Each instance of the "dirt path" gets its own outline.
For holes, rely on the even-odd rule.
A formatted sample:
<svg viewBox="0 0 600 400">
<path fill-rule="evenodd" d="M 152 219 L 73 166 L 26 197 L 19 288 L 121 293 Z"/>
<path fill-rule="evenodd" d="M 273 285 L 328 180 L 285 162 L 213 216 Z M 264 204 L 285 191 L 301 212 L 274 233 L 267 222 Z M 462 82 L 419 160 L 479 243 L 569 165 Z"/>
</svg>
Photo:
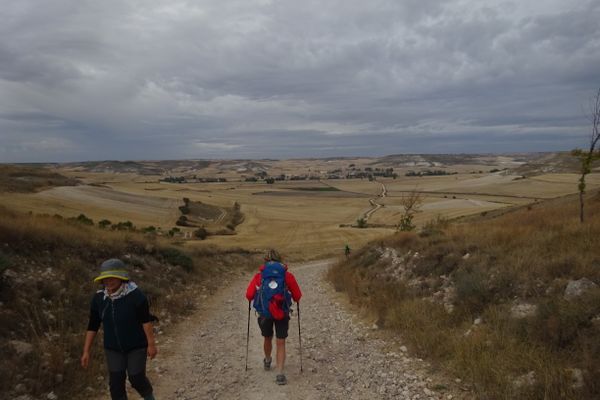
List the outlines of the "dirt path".
<svg viewBox="0 0 600 400">
<path fill-rule="evenodd" d="M 341 295 L 337 294 L 323 278 L 328 262 L 322 261 L 290 266 L 303 290 L 301 317 L 303 361 L 304 372 L 300 374 L 300 366 L 297 315 L 292 317 L 287 347 L 286 373 L 289 383 L 285 386 L 275 385 L 275 371 L 265 372 L 262 367 L 262 341 L 254 313 L 251 314 L 248 371 L 244 371 L 248 307 L 243 294 L 251 275 L 239 276 L 232 285 L 209 297 L 194 316 L 180 325 L 176 333 L 167 338 L 160 336 L 160 357 L 150 363 L 149 368 L 158 400 L 231 399 L 458 399 L 457 392 L 450 389 L 451 385 L 436 378 L 427 378 L 427 365 L 422 361 L 409 357 L 398 344 L 384 339 L 381 332 L 352 316 Z"/>
<path fill-rule="evenodd" d="M 383 207 L 383 205 L 378 203 L 375 200 L 377 199 L 370 199 L 369 202 L 371 206 L 371 209 L 370 209 L 363 214 L 362 218 L 366 221 L 368 221 L 371 216 L 378 210 Z M 385 198 L 387 195 L 387 189 L 385 185 L 386 184 L 381 183 L 381 188 L 382 186 L 381 192 L 378 198 Z"/>
</svg>

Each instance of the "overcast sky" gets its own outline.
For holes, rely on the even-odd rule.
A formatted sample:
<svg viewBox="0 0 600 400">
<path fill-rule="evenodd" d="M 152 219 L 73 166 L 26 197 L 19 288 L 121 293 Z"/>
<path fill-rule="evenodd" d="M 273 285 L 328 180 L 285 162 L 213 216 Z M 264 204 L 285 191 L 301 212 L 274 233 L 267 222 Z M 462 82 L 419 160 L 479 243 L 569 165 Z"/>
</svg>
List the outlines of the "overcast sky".
<svg viewBox="0 0 600 400">
<path fill-rule="evenodd" d="M 587 116 L 589 100 L 600 87 L 600 2 L 596 0 L 484 0 L 188 0 L 0 0 L 0 162 L 35 162 L 97 160 L 212 158 L 273 158 L 382 155 L 402 153 L 510 152 L 567 150 L 588 145 L 590 126 Z"/>
</svg>

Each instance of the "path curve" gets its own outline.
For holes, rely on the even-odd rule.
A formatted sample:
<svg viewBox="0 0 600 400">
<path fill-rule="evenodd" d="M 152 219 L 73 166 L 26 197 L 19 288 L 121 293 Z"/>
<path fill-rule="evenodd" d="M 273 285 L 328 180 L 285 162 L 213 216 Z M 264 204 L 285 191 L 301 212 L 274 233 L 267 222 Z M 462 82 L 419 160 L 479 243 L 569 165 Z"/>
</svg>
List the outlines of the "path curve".
<svg viewBox="0 0 600 400">
<path fill-rule="evenodd" d="M 378 210 L 383 207 L 384 207 L 384 205 L 376 202 L 375 199 L 369 199 L 369 202 L 371 206 L 371 208 L 362 215 L 362 220 L 363 218 L 365 222 L 368 222 L 369 218 Z M 380 183 L 382 187 L 381 192 L 378 196 L 379 198 L 383 198 L 387 197 L 387 189 L 385 185 L 385 184 L 380 182 Z"/>
<path fill-rule="evenodd" d="M 165 337 L 160 335 L 160 354 L 148 367 L 158 400 L 235 399 L 288 399 L 292 400 L 331 399 L 459 399 L 460 392 L 449 393 L 451 385 L 427 375 L 427 366 L 423 361 L 407 356 L 406 349 L 384 337 L 382 332 L 371 327 L 354 316 L 347 306 L 344 296 L 335 292 L 323 276 L 332 261 L 318 261 L 299 265 L 291 265 L 290 269 L 295 275 L 303 290 L 301 317 L 303 364 L 304 373 L 300 373 L 300 365 L 297 314 L 292 317 L 287 347 L 286 373 L 289 383 L 283 387 L 275 384 L 275 371 L 264 371 L 262 367 L 262 342 L 254 313 L 251 314 L 248 371 L 244 371 L 248 312 L 248 304 L 244 299 L 245 288 L 252 274 L 237 275 L 231 285 L 206 298 L 194 315 L 179 325 L 177 331 Z M 445 393 L 434 392 L 434 388 L 444 387 Z"/>
</svg>

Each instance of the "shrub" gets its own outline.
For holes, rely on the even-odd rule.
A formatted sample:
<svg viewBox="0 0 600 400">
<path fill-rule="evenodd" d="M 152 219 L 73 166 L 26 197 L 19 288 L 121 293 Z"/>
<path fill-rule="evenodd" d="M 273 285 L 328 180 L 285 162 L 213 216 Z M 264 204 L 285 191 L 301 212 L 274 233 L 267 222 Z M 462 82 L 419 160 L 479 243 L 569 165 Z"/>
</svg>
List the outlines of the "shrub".
<svg viewBox="0 0 600 400">
<path fill-rule="evenodd" d="M 476 314 L 481 313 L 492 296 L 488 288 L 486 273 L 480 269 L 462 269 L 457 271 L 454 278 L 456 289 L 456 300 L 458 304 L 464 306 L 469 313 Z"/>
<path fill-rule="evenodd" d="M 179 209 L 182 214 L 186 215 L 190 213 L 190 210 L 188 206 L 186 205 L 182 206 L 179 206 Z"/>
<path fill-rule="evenodd" d="M 190 272 L 193 270 L 194 264 L 192 259 L 188 255 L 181 251 L 175 248 L 169 247 L 169 248 L 160 249 L 160 253 L 166 262 L 173 265 L 178 265 L 182 267 L 185 271 Z"/>
<path fill-rule="evenodd" d="M 367 222 L 365 218 L 360 218 L 356 220 L 357 224 L 357 227 L 360 228 L 366 228 L 367 226 Z"/>
<path fill-rule="evenodd" d="M 102 229 L 104 229 L 108 226 L 111 225 L 111 221 L 106 219 L 103 219 L 98 222 L 98 226 Z"/>
<path fill-rule="evenodd" d="M 176 225 L 181 226 L 189 226 L 188 219 L 186 216 L 182 215 L 182 217 L 181 215 L 177 221 L 176 220 Z"/>
<path fill-rule="evenodd" d="M 208 231 L 203 227 L 199 227 L 201 228 L 196 229 L 193 234 L 194 237 L 199 239 L 202 240 L 206 239 L 207 235 L 208 237 Z"/>
<path fill-rule="evenodd" d="M 131 221 L 125 221 L 123 222 L 118 222 L 117 224 L 113 224 L 111 227 L 112 230 L 117 230 L 122 231 L 124 230 L 131 231 L 135 230 L 135 227 Z"/>
<path fill-rule="evenodd" d="M 422 228 L 419 234 L 423 237 L 441 234 L 443 234 L 443 231 L 449 227 L 450 223 L 448 219 L 441 216 L 442 215 L 437 215 L 435 219 L 429 220 Z"/>
<path fill-rule="evenodd" d="M 566 348 L 572 346 L 579 336 L 582 330 L 592 327 L 591 321 L 593 317 L 600 315 L 600 290 L 597 289 L 579 298 L 569 301 L 559 298 L 555 298 L 542 302 L 539 306 L 539 310 L 534 321 L 530 327 L 530 334 L 536 339 L 548 344 L 554 348 L 559 349 Z"/>
<path fill-rule="evenodd" d="M 74 218 L 69 218 L 69 219 L 85 225 L 94 225 L 94 224 L 93 220 L 89 218 L 84 214 L 80 214 L 78 217 Z"/>
<path fill-rule="evenodd" d="M 411 231 L 415 229 L 415 225 L 412 222 L 413 218 L 413 214 L 405 214 L 401 216 L 400 222 L 398 225 L 398 230 L 401 231 L 406 232 Z"/>
</svg>

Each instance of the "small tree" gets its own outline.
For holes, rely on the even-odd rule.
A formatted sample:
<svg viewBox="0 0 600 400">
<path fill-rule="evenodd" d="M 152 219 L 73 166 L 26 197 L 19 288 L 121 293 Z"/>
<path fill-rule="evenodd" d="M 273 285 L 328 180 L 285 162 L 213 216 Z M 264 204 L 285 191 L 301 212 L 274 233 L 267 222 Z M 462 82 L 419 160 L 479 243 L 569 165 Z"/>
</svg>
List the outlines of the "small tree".
<svg viewBox="0 0 600 400">
<path fill-rule="evenodd" d="M 80 223 L 86 225 L 94 225 L 94 224 L 93 220 L 89 218 L 84 214 L 80 214 L 75 220 Z"/>
<path fill-rule="evenodd" d="M 112 224 L 110 220 L 104 219 L 100 221 L 99 220 L 98 224 L 101 229 L 105 229 L 108 226 Z"/>
<path fill-rule="evenodd" d="M 415 226 L 412 222 L 413 218 L 413 214 L 403 214 L 397 227 L 397 230 L 402 231 L 412 231 L 415 227 Z"/>
<path fill-rule="evenodd" d="M 111 225 L 111 229 L 114 230 L 126 230 L 131 231 L 135 230 L 135 227 L 132 222 L 128 220 L 129 221 L 119 222 L 116 224 Z"/>
<path fill-rule="evenodd" d="M 193 234 L 195 238 L 202 240 L 206 239 L 207 235 L 208 237 L 208 231 L 203 227 L 199 227 L 201 228 L 196 229 Z"/>
<path fill-rule="evenodd" d="M 414 215 L 418 212 L 422 204 L 423 200 L 422 195 L 415 189 L 407 194 L 403 195 L 400 202 L 404 210 L 399 223 L 396 228 L 401 231 L 411 231 L 416 227 L 413 223 L 413 219 Z"/>
<path fill-rule="evenodd" d="M 173 228 L 169 230 L 167 234 L 168 234 L 169 237 L 173 237 L 176 234 L 180 233 L 182 231 L 179 228 L 175 227 L 173 227 Z"/>
<path fill-rule="evenodd" d="M 181 213 L 185 215 L 189 214 L 190 212 L 189 206 L 186 204 L 187 205 L 180 206 L 178 207 Z"/>
<path fill-rule="evenodd" d="M 593 161 L 600 159 L 600 152 L 596 150 L 596 146 L 600 138 L 600 134 L 599 130 L 600 126 L 600 88 L 592 100 L 590 106 L 590 117 L 592 124 L 592 128 L 590 136 L 590 142 L 588 150 L 576 149 L 572 151 L 573 155 L 579 158 L 581 165 L 581 174 L 578 185 L 580 205 L 580 222 L 583 223 L 584 219 L 584 197 L 586 186 L 585 180 L 586 175 L 590 173 Z"/>
<path fill-rule="evenodd" d="M 360 228 L 366 228 L 367 226 L 367 222 L 365 218 L 364 217 L 360 217 L 362 218 L 357 219 L 357 227 Z"/>
</svg>

